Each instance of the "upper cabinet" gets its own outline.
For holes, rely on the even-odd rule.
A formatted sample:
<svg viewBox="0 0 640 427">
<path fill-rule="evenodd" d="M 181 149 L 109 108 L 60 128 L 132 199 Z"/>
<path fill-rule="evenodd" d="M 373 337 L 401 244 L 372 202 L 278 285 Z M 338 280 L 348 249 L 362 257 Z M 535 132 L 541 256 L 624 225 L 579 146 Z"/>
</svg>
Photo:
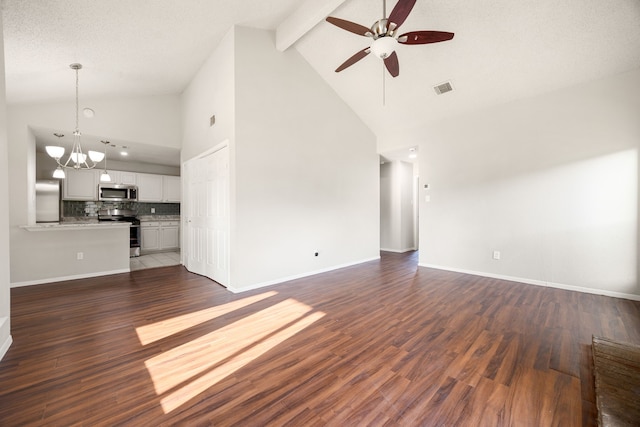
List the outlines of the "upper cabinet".
<svg viewBox="0 0 640 427">
<path fill-rule="evenodd" d="M 99 172 L 94 169 L 66 169 L 65 172 L 66 177 L 63 181 L 63 200 L 82 200 L 86 201 L 97 200 L 97 188 L 100 170 Z"/>
<path fill-rule="evenodd" d="M 178 203 L 181 201 L 181 180 L 179 176 L 163 176 L 163 202 L 167 202 Z"/>
<path fill-rule="evenodd" d="M 137 185 L 137 173 L 133 172 L 123 171 L 108 171 L 111 178 L 111 183 L 116 184 Z"/>
<path fill-rule="evenodd" d="M 163 198 L 163 176 L 159 175 L 142 173 L 137 173 L 138 201 L 143 202 L 161 202 Z"/>
<path fill-rule="evenodd" d="M 152 202 L 179 203 L 181 199 L 181 180 L 179 176 L 171 176 L 137 173 L 138 197 L 138 201 L 143 202 Z"/>
<path fill-rule="evenodd" d="M 109 174 L 111 178 L 111 183 L 116 184 L 138 185 L 138 202 L 169 203 L 179 203 L 181 199 L 181 180 L 179 176 L 172 176 L 109 170 Z M 100 183 L 100 176 L 103 170 L 79 170 L 69 169 L 65 171 L 66 177 L 63 181 L 63 200 L 74 200 L 91 201 L 98 200 L 97 188 Z"/>
</svg>

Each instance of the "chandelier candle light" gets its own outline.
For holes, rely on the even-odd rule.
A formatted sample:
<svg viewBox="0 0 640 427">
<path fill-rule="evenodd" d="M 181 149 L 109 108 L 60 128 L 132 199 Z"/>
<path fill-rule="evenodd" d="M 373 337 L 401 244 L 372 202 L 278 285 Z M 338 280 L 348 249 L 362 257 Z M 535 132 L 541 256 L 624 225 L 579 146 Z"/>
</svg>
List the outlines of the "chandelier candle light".
<svg viewBox="0 0 640 427">
<path fill-rule="evenodd" d="M 91 161 L 91 165 L 87 161 L 87 154 L 83 153 L 81 145 L 81 134 L 79 128 L 78 72 L 83 66 L 78 63 L 74 63 L 69 66 L 76 74 L 76 94 L 75 98 L 76 104 L 76 126 L 73 135 L 73 145 L 69 156 L 64 163 L 61 160 L 65 152 L 65 148 L 61 146 L 46 146 L 46 150 L 49 156 L 55 159 L 58 164 L 57 168 L 53 174 L 53 178 L 65 178 L 65 173 L 63 169 L 69 168 L 80 169 L 92 169 L 96 167 L 98 163 L 102 161 L 106 155 L 106 144 L 104 153 L 96 151 L 88 151 L 88 156 Z M 106 171 L 106 163 L 105 165 L 105 173 Z"/>
<path fill-rule="evenodd" d="M 105 140 L 100 141 L 104 144 L 104 169 L 100 176 L 100 181 L 103 182 L 111 182 L 111 178 L 107 170 L 107 162 L 106 149 L 110 142 L 106 140 Z"/>
</svg>

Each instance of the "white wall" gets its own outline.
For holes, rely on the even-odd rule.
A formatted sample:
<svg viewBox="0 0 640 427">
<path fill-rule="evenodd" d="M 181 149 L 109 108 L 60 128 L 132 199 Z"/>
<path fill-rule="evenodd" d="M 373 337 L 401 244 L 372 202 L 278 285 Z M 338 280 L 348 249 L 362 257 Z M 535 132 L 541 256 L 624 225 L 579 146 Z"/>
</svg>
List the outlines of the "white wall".
<svg viewBox="0 0 640 427">
<path fill-rule="evenodd" d="M 399 235 L 399 229 L 400 223 L 397 219 L 398 212 L 395 194 L 396 194 L 396 181 L 394 178 L 394 168 L 392 162 L 386 162 L 380 165 L 380 245 L 382 250 L 389 250 L 394 246 L 395 236 Z"/>
<path fill-rule="evenodd" d="M 226 140 L 233 144 L 235 137 L 235 119 L 234 32 L 231 28 L 192 80 L 181 96 L 182 134 L 182 162 L 191 159 Z M 216 116 L 215 124 L 210 127 L 210 118 L 212 114 Z"/>
<path fill-rule="evenodd" d="M 68 236 L 61 232 L 30 232 L 19 226 L 35 223 L 35 189 L 36 167 L 35 138 L 29 127 L 58 128 L 73 127 L 75 118 L 70 112 L 75 108 L 73 103 L 50 103 L 52 104 L 10 105 L 7 112 L 8 120 L 7 134 L 9 147 L 9 209 L 12 286 L 55 281 L 70 277 L 84 277 L 128 270 L 129 266 L 128 257 L 121 254 L 128 243 L 127 230 L 120 230 L 110 233 L 106 231 L 72 231 Z M 179 96 L 163 96 L 99 100 L 93 100 L 88 103 L 96 112 L 96 116 L 90 120 L 81 117 L 80 127 L 84 134 L 105 135 L 118 139 L 146 144 L 180 148 L 180 107 Z M 75 255 L 80 251 L 84 252 L 84 261 L 78 261 Z"/>
<path fill-rule="evenodd" d="M 10 323 L 10 265 L 9 260 L 10 256 L 9 235 L 9 219 L 8 208 L 0 209 L 0 360 L 2 359 L 11 344 Z M 3 46 L 2 15 L 0 10 L 0 203 L 5 206 L 10 206 L 9 200 L 8 183 L 9 180 L 8 163 L 7 125 L 6 108 L 5 83 L 4 51 Z"/>
<path fill-rule="evenodd" d="M 176 176 L 181 176 L 180 166 L 175 166 L 161 165 L 155 164 L 113 160 L 109 157 L 108 162 L 108 171 L 125 171 Z M 57 166 L 57 162 L 47 154 L 36 152 L 36 179 L 52 179 L 52 175 Z"/>
<path fill-rule="evenodd" d="M 231 272 L 234 289 L 243 289 L 379 257 L 379 159 L 376 153 L 375 136 L 354 113 L 294 49 L 281 53 L 274 48 L 274 33 L 236 26 L 235 33 L 236 142 L 236 210 Z M 313 256 L 316 250 L 321 254 L 317 257 Z"/>
<path fill-rule="evenodd" d="M 158 96 L 143 96 L 133 97 L 80 99 L 80 107 L 89 106 L 95 111 L 95 117 L 89 119 L 80 114 L 79 127 L 84 135 L 91 135 L 155 146 L 180 148 L 181 132 L 180 95 L 160 95 Z M 73 130 L 75 126 L 75 101 L 67 102 L 30 104 L 13 104 L 8 107 L 12 120 L 18 120 L 20 125 L 26 123 L 32 126 L 60 130 Z"/>
<path fill-rule="evenodd" d="M 380 242 L 382 250 L 396 252 L 405 252 L 417 249 L 414 239 L 413 181 L 413 164 L 395 160 L 380 165 L 380 183 L 381 187 L 380 210 L 381 219 L 380 224 Z"/>
<path fill-rule="evenodd" d="M 640 295 L 638 280 L 638 226 L 640 123 L 640 69 L 623 74 L 425 126 L 421 129 L 420 156 L 421 184 L 429 183 L 430 203 L 424 201 L 425 190 L 420 190 L 420 265 L 516 279 L 526 282 L 638 299 Z M 501 260 L 492 260 L 492 250 L 501 250 Z"/>
<path fill-rule="evenodd" d="M 231 181 L 231 260 L 230 289 L 237 291 L 379 257 L 378 166 L 374 136 L 294 49 L 283 53 L 275 50 L 273 32 L 244 28 L 232 28 L 183 94 L 183 162 L 224 141 L 229 141 Z M 216 114 L 216 125 L 209 127 L 209 116 Z M 320 257 L 313 257 L 316 250 L 320 251 Z"/>
</svg>

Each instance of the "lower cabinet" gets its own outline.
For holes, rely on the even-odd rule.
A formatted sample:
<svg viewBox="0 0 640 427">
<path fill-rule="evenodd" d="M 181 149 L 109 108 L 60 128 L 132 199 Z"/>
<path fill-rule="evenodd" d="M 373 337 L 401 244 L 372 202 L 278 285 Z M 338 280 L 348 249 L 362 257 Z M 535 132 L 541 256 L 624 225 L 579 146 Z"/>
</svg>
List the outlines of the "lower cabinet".
<svg viewBox="0 0 640 427">
<path fill-rule="evenodd" d="M 141 252 L 148 252 L 170 250 L 179 248 L 179 221 L 141 221 Z"/>
<path fill-rule="evenodd" d="M 179 247 L 179 224 L 173 225 L 161 224 L 160 229 L 160 240 L 162 245 L 161 249 L 171 249 Z"/>
</svg>

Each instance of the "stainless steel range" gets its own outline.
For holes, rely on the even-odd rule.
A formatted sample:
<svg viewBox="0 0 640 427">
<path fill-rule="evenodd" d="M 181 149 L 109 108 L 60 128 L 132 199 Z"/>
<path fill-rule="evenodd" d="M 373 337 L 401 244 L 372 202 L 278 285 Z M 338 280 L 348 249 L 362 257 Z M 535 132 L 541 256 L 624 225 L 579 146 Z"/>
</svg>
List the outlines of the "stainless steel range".
<svg viewBox="0 0 640 427">
<path fill-rule="evenodd" d="M 130 257 L 135 257 L 140 256 L 140 247 L 141 237 L 140 222 L 137 216 L 137 212 L 132 210 L 120 209 L 106 209 L 98 211 L 98 221 L 111 221 L 130 222 Z"/>
</svg>

